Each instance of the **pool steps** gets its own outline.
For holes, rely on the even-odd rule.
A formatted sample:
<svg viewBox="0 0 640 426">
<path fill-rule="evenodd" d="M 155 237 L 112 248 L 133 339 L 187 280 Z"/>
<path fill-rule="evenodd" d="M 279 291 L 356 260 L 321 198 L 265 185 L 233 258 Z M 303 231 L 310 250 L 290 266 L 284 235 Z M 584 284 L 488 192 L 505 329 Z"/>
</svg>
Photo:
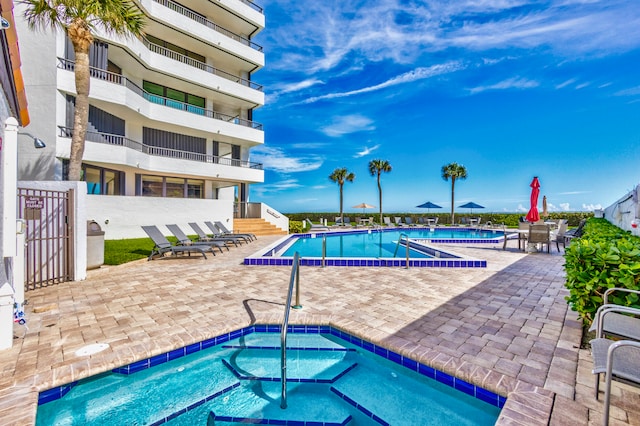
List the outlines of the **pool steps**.
<svg viewBox="0 0 640 426">
<path fill-rule="evenodd" d="M 206 402 L 218 397 L 230 395 L 241 389 L 240 380 L 258 380 L 265 386 L 275 385 L 280 379 L 277 374 L 256 375 L 249 373 L 239 363 L 239 353 L 246 351 L 261 351 L 272 352 L 274 360 L 279 358 L 278 336 L 264 335 L 260 337 L 261 333 L 279 333 L 279 325 L 254 325 L 164 354 L 112 370 L 121 374 L 132 374 L 143 369 L 234 339 L 252 334 L 258 344 L 226 345 L 222 347 L 235 351 L 221 360 L 239 381 L 207 397 L 152 423 L 152 425 L 171 424 L 173 420 L 196 409 Z M 422 364 L 379 346 L 329 326 L 315 326 L 293 325 L 288 327 L 288 332 L 293 334 L 330 334 L 435 380 L 497 407 L 502 408 L 506 402 L 505 398 Z M 385 425 L 389 424 L 384 418 L 384 407 L 372 406 L 362 402 L 363 395 L 359 395 L 347 386 L 336 382 L 353 371 L 357 371 L 357 363 L 341 362 L 339 356 L 334 366 L 329 369 L 330 377 L 310 377 L 286 378 L 297 386 L 330 386 L 330 393 L 359 410 L 358 415 L 364 415 L 378 424 Z M 297 426 L 322 426 L 347 425 L 352 418 L 330 419 L 323 421 L 303 421 L 286 418 L 287 410 L 280 410 L 274 418 L 263 418 L 239 417 L 232 412 L 210 413 L 207 423 L 217 425 L 245 423 Z M 352 348 L 346 348 L 335 342 L 327 342 L 327 346 L 301 347 L 292 342 L 287 349 L 309 354 L 329 351 L 337 354 L 357 350 Z M 76 382 L 39 393 L 39 405 L 63 397 Z M 271 362 L 271 366 L 277 370 L 279 363 Z M 312 398 L 317 398 L 317 394 L 313 394 Z"/>
</svg>

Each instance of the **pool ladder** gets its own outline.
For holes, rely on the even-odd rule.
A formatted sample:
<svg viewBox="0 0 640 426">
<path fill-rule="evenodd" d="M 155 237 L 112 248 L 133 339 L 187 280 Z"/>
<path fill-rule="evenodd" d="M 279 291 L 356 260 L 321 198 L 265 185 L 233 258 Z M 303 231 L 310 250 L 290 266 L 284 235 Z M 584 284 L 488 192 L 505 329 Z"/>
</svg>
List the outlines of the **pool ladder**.
<svg viewBox="0 0 640 426">
<path fill-rule="evenodd" d="M 299 298 L 300 294 L 299 289 L 299 270 L 300 264 L 299 253 L 295 252 L 293 259 L 293 262 L 288 290 L 284 316 L 281 332 L 281 383 L 282 387 L 281 392 L 281 409 L 287 409 L 287 392 L 286 369 L 286 361 L 287 331 L 289 320 L 289 312 L 291 308 L 296 309 L 302 309 Z M 296 298 L 296 304 L 292 306 L 291 305 L 294 284 L 295 282 Z"/>
<path fill-rule="evenodd" d="M 401 233 L 398 240 L 394 253 L 394 258 L 397 256 L 398 250 L 403 237 L 405 238 L 406 243 L 406 264 L 405 268 L 408 269 L 409 267 L 409 257 L 410 249 L 409 238 L 407 234 L 403 233 Z"/>
</svg>

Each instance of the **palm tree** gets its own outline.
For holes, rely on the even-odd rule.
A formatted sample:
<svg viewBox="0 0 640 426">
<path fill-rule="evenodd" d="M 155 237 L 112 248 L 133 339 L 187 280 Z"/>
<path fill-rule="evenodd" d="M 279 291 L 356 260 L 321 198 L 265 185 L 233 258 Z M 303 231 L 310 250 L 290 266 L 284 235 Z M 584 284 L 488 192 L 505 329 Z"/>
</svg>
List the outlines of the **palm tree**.
<svg viewBox="0 0 640 426">
<path fill-rule="evenodd" d="M 339 185 L 340 203 L 340 214 L 341 222 L 344 223 L 343 218 L 343 186 L 346 181 L 352 182 L 355 178 L 355 174 L 349 171 L 345 168 L 336 168 L 328 178 Z"/>
<path fill-rule="evenodd" d="M 382 172 L 391 172 L 392 168 L 387 160 L 376 159 L 370 161 L 368 166 L 371 176 L 377 176 L 377 183 L 379 196 L 379 200 L 380 224 L 384 223 L 383 222 L 382 211 L 382 190 L 380 180 L 380 176 Z"/>
<path fill-rule="evenodd" d="M 454 201 L 455 181 L 458 179 L 467 179 L 467 171 L 465 167 L 455 162 L 442 166 L 442 177 L 446 182 L 451 177 L 451 224 L 454 224 Z"/>
<path fill-rule="evenodd" d="M 89 107 L 90 73 L 89 50 L 94 40 L 93 33 L 97 27 L 112 34 L 138 36 L 142 34 L 142 29 L 144 25 L 144 15 L 136 5 L 130 0 L 22 0 L 27 7 L 24 15 L 30 29 L 61 29 L 66 33 L 72 43 L 75 55 L 75 71 L 76 99 L 74 117 L 74 125 L 70 150 L 68 179 L 74 181 L 81 180 L 81 167 L 87 128 Z"/>
</svg>

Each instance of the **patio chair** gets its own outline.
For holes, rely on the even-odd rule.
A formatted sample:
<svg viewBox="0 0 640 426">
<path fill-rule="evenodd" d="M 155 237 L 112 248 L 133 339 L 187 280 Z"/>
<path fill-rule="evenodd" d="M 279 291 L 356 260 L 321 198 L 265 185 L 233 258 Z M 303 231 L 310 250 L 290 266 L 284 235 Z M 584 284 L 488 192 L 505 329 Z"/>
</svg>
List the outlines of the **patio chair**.
<svg viewBox="0 0 640 426">
<path fill-rule="evenodd" d="M 343 226 L 344 224 L 341 217 L 335 217 L 335 226 Z"/>
<path fill-rule="evenodd" d="M 191 252 L 197 252 L 202 254 L 206 260 L 206 252 L 209 251 L 213 253 L 213 249 L 211 247 L 190 245 L 191 246 L 178 246 L 171 244 L 156 226 L 142 226 L 142 228 L 149 237 L 153 241 L 155 245 L 151 253 L 148 258 L 148 261 L 154 259 L 152 258 L 156 255 L 163 257 L 165 253 L 171 253 L 172 255 L 176 255 L 180 253 L 186 253 L 190 256 Z"/>
<path fill-rule="evenodd" d="M 402 222 L 402 218 L 400 217 L 394 217 L 394 222 L 396 226 L 400 226 L 401 227 L 406 225 Z"/>
<path fill-rule="evenodd" d="M 226 228 L 226 227 L 223 223 L 219 221 L 215 221 L 214 223 L 215 225 L 219 230 L 221 234 L 227 236 L 227 235 L 234 236 L 243 236 L 247 238 L 251 241 L 256 240 L 257 238 L 255 234 L 251 233 L 237 233 L 230 230 Z"/>
<path fill-rule="evenodd" d="M 392 224 L 390 218 L 385 216 L 384 218 L 383 216 L 383 222 L 385 226 L 392 226 Z"/>
<path fill-rule="evenodd" d="M 547 253 L 550 253 L 550 242 L 551 244 L 550 230 L 548 226 L 543 224 L 541 225 L 533 224 L 529 226 L 528 243 L 533 244 L 540 244 L 543 250 L 545 244 L 547 248 Z"/>
<path fill-rule="evenodd" d="M 567 230 L 567 226 L 568 222 L 564 219 L 560 219 L 557 223 L 557 230 L 554 234 L 553 241 L 554 243 L 555 241 L 558 252 L 559 252 L 559 245 L 562 244 L 564 249 L 566 249 L 566 241 L 565 234 Z"/>
<path fill-rule="evenodd" d="M 597 310 L 591 325 L 589 331 L 596 331 L 596 338 L 603 338 L 607 336 L 640 341 L 640 309 L 627 306 L 610 303 L 609 299 L 614 292 L 640 295 L 640 291 L 624 288 L 610 288 L 605 291 L 603 298 L 603 303 Z"/>
<path fill-rule="evenodd" d="M 426 220 L 427 225 L 432 226 L 434 226 L 438 224 L 438 221 L 439 217 L 427 217 Z"/>
<path fill-rule="evenodd" d="M 205 232 L 198 224 L 194 222 L 190 222 L 189 225 L 196 233 L 198 237 L 198 241 L 207 242 L 216 240 L 215 238 L 211 237 L 205 233 Z"/>
<path fill-rule="evenodd" d="M 309 227 L 309 231 L 311 232 L 324 231 L 328 231 L 329 229 L 327 226 L 319 224 L 314 224 L 310 221 L 311 220 L 307 218 L 306 217 L 305 222 Z"/>
<path fill-rule="evenodd" d="M 176 237 L 178 241 L 178 245 L 184 246 L 191 245 L 197 245 L 214 247 L 219 249 L 222 254 L 223 252 L 222 247 L 226 247 L 228 251 L 228 247 L 223 243 L 225 242 L 211 240 L 207 241 L 193 241 L 175 224 L 169 224 L 165 225 L 170 232 Z"/>
<path fill-rule="evenodd" d="M 352 224 L 350 218 L 351 217 L 345 216 L 344 219 L 344 226 L 352 226 Z"/>
<path fill-rule="evenodd" d="M 609 423 L 610 399 L 611 395 L 611 381 L 615 380 L 640 387 L 640 342 L 629 340 L 623 340 L 615 341 L 603 338 L 597 338 L 590 341 L 593 361 L 593 372 L 596 376 L 595 387 L 595 395 L 597 401 L 599 396 L 599 390 L 600 374 L 605 374 L 605 389 L 603 421 L 603 425 L 607 426 Z"/>
<path fill-rule="evenodd" d="M 238 243 L 246 243 L 250 242 L 250 238 L 246 236 L 242 235 L 226 235 L 222 234 L 216 226 L 210 221 L 206 221 L 205 224 L 211 232 L 211 238 L 221 241 L 233 242 L 237 247 Z"/>
</svg>

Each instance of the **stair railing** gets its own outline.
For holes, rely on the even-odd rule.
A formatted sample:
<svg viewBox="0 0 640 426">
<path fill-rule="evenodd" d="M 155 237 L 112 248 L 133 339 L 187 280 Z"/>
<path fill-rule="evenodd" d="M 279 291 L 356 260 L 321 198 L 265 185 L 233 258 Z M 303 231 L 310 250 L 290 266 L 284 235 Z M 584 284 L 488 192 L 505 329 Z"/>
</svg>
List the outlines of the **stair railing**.
<svg viewBox="0 0 640 426">
<path fill-rule="evenodd" d="M 289 312 L 291 308 L 296 309 L 301 309 L 302 307 L 299 300 L 299 268 L 300 264 L 299 253 L 295 251 L 293 262 L 288 290 L 284 316 L 281 332 L 281 383 L 282 387 L 281 394 L 281 409 L 287 409 L 287 392 L 286 369 L 286 358 L 287 336 L 287 332 L 289 320 Z M 296 296 L 296 305 L 291 306 L 292 295 L 294 286 L 295 282 Z"/>
</svg>

